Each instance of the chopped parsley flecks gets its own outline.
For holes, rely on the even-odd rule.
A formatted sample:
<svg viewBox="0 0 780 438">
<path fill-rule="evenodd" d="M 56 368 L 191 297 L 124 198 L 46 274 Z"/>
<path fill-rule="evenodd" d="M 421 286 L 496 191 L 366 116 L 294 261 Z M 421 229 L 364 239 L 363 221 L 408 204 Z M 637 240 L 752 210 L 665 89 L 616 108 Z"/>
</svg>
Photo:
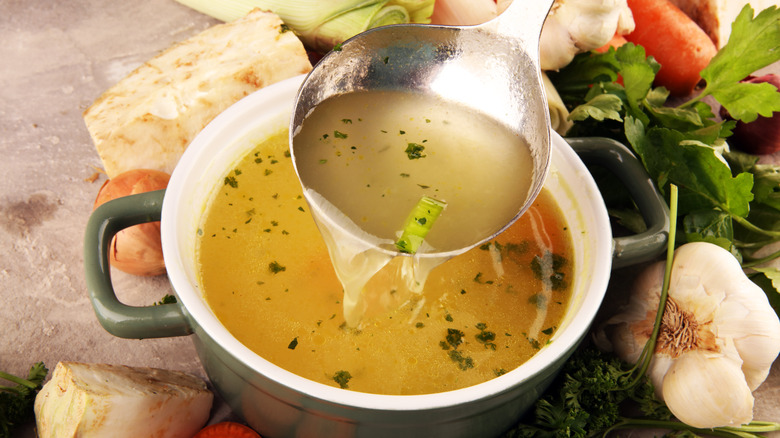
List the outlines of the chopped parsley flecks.
<svg viewBox="0 0 780 438">
<path fill-rule="evenodd" d="M 352 377 L 350 373 L 344 370 L 340 370 L 334 374 L 333 379 L 342 389 L 348 389 L 348 383 Z"/>
<path fill-rule="evenodd" d="M 344 118 L 346 119 L 342 119 L 341 122 L 345 124 L 352 124 L 352 119 Z"/>
<path fill-rule="evenodd" d="M 538 350 L 542 347 L 539 341 L 534 338 L 529 337 L 527 333 L 523 333 L 523 335 L 529 343 L 533 349 Z"/>
<path fill-rule="evenodd" d="M 491 280 L 488 280 L 486 281 L 482 279 L 482 272 L 478 272 L 474 278 L 473 281 L 480 284 L 491 284 L 495 283 Z"/>
<path fill-rule="evenodd" d="M 238 183 L 237 179 L 233 176 L 226 176 L 224 180 L 224 184 L 229 186 L 233 188 L 237 188 L 238 187 Z"/>
<path fill-rule="evenodd" d="M 555 330 L 555 327 L 549 327 L 549 328 L 542 330 L 542 333 L 549 336 L 553 334 Z"/>
<path fill-rule="evenodd" d="M 535 276 L 543 281 L 549 279 L 552 289 L 558 291 L 566 289 L 567 285 L 564 272 L 562 272 L 562 268 L 566 266 L 567 262 L 566 258 L 557 254 L 548 252 L 541 256 L 535 256 L 531 262 L 531 268 Z"/>
<path fill-rule="evenodd" d="M 286 271 L 286 267 L 278 263 L 277 261 L 272 261 L 274 262 L 269 263 L 269 271 L 274 274 L 280 273 L 281 272 Z"/>
<path fill-rule="evenodd" d="M 496 344 L 492 341 L 495 341 L 496 337 L 495 333 L 491 331 L 486 331 L 487 325 L 484 323 L 477 323 L 476 328 L 481 331 L 475 335 L 476 340 L 481 343 L 486 347 L 496 351 Z"/>
<path fill-rule="evenodd" d="M 457 348 L 461 344 L 463 343 L 463 337 L 465 336 L 464 332 L 457 329 L 449 328 L 448 327 L 447 332 L 445 339 L 447 345 L 453 348 Z"/>
<path fill-rule="evenodd" d="M 298 338 L 296 337 L 289 343 L 287 348 L 293 350 L 297 347 L 298 343 Z"/>
<path fill-rule="evenodd" d="M 474 362 L 472 358 L 464 355 L 459 351 L 455 350 L 450 350 L 448 354 L 452 361 L 458 365 L 461 370 L 465 371 L 469 369 L 474 367 Z"/>
<path fill-rule="evenodd" d="M 341 131 L 335 130 L 334 131 L 334 137 L 340 139 L 344 139 L 348 138 L 348 134 L 340 132 Z"/>
</svg>

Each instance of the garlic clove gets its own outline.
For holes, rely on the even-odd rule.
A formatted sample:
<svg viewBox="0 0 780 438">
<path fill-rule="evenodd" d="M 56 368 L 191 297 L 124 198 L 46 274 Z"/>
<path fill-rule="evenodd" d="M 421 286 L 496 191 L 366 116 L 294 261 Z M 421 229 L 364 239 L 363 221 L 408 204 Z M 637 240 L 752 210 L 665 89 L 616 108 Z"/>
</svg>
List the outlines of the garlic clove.
<svg viewBox="0 0 780 438">
<path fill-rule="evenodd" d="M 669 369 L 663 381 L 662 390 L 664 399 L 671 412 L 681 421 L 694 427 L 707 428 L 726 426 L 736 426 L 750 422 L 753 416 L 752 412 L 754 400 L 750 389 L 746 383 L 741 368 L 742 363 L 735 352 L 728 355 L 693 350 L 679 357 Z M 731 349 L 736 350 L 732 344 Z"/>
<path fill-rule="evenodd" d="M 769 305 L 765 294 L 754 284 L 750 282 L 744 284 L 741 288 L 742 299 L 737 299 L 735 291 L 730 295 L 730 299 L 722 305 L 714 320 L 714 324 L 717 328 L 718 337 L 733 339 L 736 348 L 743 361 L 742 369 L 749 387 L 754 390 L 765 380 L 769 373 L 772 364 L 780 351 L 780 346 L 777 341 L 780 337 L 780 323 Z"/>
</svg>

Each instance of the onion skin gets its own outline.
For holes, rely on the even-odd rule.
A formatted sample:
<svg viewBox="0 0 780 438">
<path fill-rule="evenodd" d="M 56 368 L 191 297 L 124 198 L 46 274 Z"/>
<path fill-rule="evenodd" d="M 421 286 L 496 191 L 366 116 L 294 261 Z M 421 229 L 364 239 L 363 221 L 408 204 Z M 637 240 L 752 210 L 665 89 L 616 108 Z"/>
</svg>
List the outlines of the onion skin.
<svg viewBox="0 0 780 438">
<path fill-rule="evenodd" d="M 756 155 L 763 155 L 775 153 L 780 150 L 780 112 L 774 112 L 772 117 L 764 117 L 759 115 L 755 121 L 747 123 L 738 120 L 732 136 L 728 138 L 728 143 L 735 148 L 748 153 Z M 751 76 L 742 81 L 749 83 L 770 83 L 780 90 L 780 76 L 773 74 L 769 74 L 761 77 L 755 77 Z M 724 118 L 730 118 L 727 112 L 721 108 L 721 116 Z"/>
<path fill-rule="evenodd" d="M 155 276 L 164 274 L 166 270 L 162 252 L 160 228 L 160 221 L 140 224 L 121 230 L 114 236 L 109 249 L 109 259 L 111 266 L 130 274 L 141 276 Z M 155 170 L 143 169 L 137 169 L 124 172 L 105 182 L 101 188 L 94 203 L 93 210 L 104 203 L 117 198 L 166 188 L 170 178 L 167 173 Z"/>
</svg>

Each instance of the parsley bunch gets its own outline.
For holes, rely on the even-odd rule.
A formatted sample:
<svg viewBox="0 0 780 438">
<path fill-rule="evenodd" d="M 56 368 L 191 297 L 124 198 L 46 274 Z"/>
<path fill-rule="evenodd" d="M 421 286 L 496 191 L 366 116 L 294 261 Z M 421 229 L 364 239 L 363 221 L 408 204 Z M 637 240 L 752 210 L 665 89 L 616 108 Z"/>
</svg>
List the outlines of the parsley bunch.
<svg viewBox="0 0 780 438">
<path fill-rule="evenodd" d="M 606 136 L 630 145 L 662 193 L 667 193 L 672 183 L 680 188 L 681 237 L 678 243 L 705 241 L 724 247 L 748 267 L 780 256 L 780 252 L 758 259 L 754 252 L 768 244 L 780 241 L 780 166 L 757 164 L 757 157 L 727 150 L 727 141 L 736 122 L 720 120 L 713 112 L 715 102 L 724 108 L 736 119 L 748 122 L 780 112 L 780 92 L 770 84 L 740 83 L 742 79 L 760 69 L 780 60 L 780 10 L 774 6 L 761 11 L 755 18 L 753 9 L 747 4 L 733 23 L 730 39 L 700 74 L 706 84 L 698 95 L 682 102 L 670 101 L 668 89 L 651 85 L 660 66 L 652 57 L 647 57 L 644 48 L 630 43 L 603 54 L 591 53 L 579 55 L 569 66 L 549 76 L 570 111 L 574 124 L 567 136 Z M 612 214 L 632 231 L 641 231 L 644 224 L 630 199 L 608 173 L 596 171 L 596 176 Z M 780 270 L 763 269 L 752 279 L 766 291 L 773 306 L 780 316 Z"/>
<path fill-rule="evenodd" d="M 503 438 L 588 438 L 606 435 L 614 430 L 634 428 L 653 428 L 673 430 L 673 435 L 696 437 L 704 435 L 731 438 L 759 437 L 758 433 L 780 431 L 780 423 L 768 422 L 755 422 L 739 427 L 720 427 L 706 430 L 693 427 L 672 419 L 672 414 L 663 402 L 656 398 L 654 387 L 647 374 L 655 350 L 668 295 L 674 251 L 674 245 L 679 194 L 677 185 L 671 184 L 670 191 L 671 229 L 667 250 L 664 277 L 652 333 L 634 365 L 629 364 L 617 357 L 600 351 L 590 346 L 577 350 L 564 366 L 562 371 L 545 395 L 537 401 L 533 414 L 507 433 Z M 642 416 L 637 418 L 626 416 L 627 412 Z"/>
<path fill-rule="evenodd" d="M 15 384 L 15 386 L 0 386 L 0 438 L 10 438 L 12 429 L 30 418 L 33 412 L 33 406 L 36 394 L 41 389 L 43 381 L 48 374 L 48 370 L 41 361 L 32 366 L 26 379 L 22 378 L 0 371 L 0 379 L 6 380 Z"/>
</svg>

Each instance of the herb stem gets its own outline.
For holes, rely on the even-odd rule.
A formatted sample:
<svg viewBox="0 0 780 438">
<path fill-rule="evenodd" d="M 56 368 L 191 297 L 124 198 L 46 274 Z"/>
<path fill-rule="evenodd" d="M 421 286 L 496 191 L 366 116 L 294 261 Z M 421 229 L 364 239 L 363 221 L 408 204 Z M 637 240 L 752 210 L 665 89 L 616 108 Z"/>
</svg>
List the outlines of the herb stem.
<svg viewBox="0 0 780 438">
<path fill-rule="evenodd" d="M 698 436 L 710 436 L 730 438 L 738 438 L 759 437 L 758 433 L 763 433 L 775 431 L 780 431 L 780 423 L 758 421 L 749 423 L 739 427 L 718 427 L 710 429 L 705 429 L 693 427 L 681 422 L 646 419 L 636 419 L 624 418 L 606 431 L 603 436 L 614 430 L 622 429 L 641 428 L 650 428 L 667 429 L 691 432 Z"/>
<path fill-rule="evenodd" d="M 780 238 L 780 231 L 766 230 L 755 225 L 746 219 L 742 217 L 731 214 L 731 218 L 749 231 L 751 231 L 767 236 L 777 239 Z"/>
<path fill-rule="evenodd" d="M 670 229 L 667 244 L 667 255 L 662 288 L 652 334 L 646 343 L 635 366 L 631 369 L 632 375 L 632 380 L 627 387 L 632 387 L 638 384 L 645 375 L 650 365 L 656 345 L 667 300 L 674 254 L 677 219 L 678 189 L 673 183 L 670 187 Z"/>
<path fill-rule="evenodd" d="M 17 384 L 18 385 L 22 385 L 31 389 L 37 389 L 38 384 L 30 381 L 17 376 L 0 371 L 0 378 Z M 4 390 L 17 392 L 15 388 L 4 386 L 0 386 L 0 390 Z"/>
<path fill-rule="evenodd" d="M 750 268 L 775 259 L 775 258 L 780 257 L 780 250 L 763 257 L 758 258 L 754 258 L 744 255 L 745 259 L 749 259 L 749 261 L 741 263 L 742 268 Z"/>
</svg>

